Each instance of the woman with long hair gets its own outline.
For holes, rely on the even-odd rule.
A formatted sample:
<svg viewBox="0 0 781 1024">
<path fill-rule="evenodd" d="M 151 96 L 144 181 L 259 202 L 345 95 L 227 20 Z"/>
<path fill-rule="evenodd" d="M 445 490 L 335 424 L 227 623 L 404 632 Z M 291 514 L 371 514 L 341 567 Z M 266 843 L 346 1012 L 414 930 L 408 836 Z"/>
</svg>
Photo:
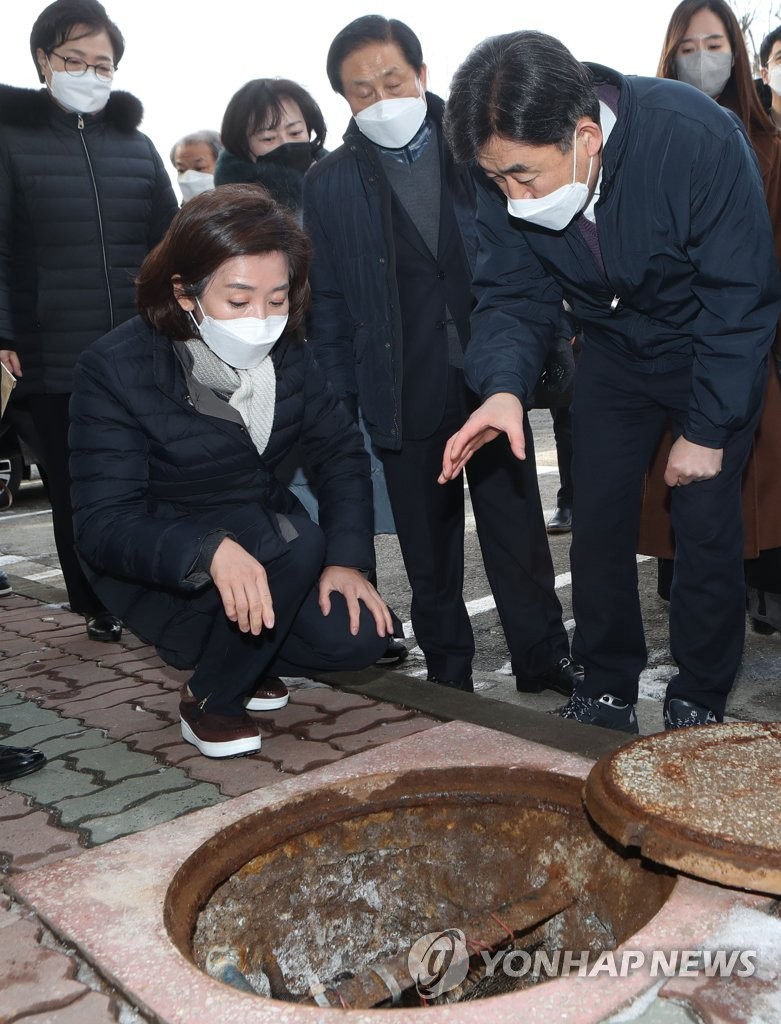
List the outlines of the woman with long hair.
<svg viewBox="0 0 781 1024">
<path fill-rule="evenodd" d="M 781 136 L 764 110 L 755 90 L 748 53 L 736 16 L 726 0 L 683 0 L 672 13 L 662 50 L 657 76 L 681 80 L 700 89 L 739 117 L 757 155 L 775 239 L 777 258 L 781 264 Z M 778 370 L 781 347 L 781 330 L 771 353 L 763 410 L 743 479 L 744 547 L 750 621 L 756 632 L 771 633 L 781 629 L 781 618 L 774 624 L 761 608 L 778 601 L 781 612 L 781 508 L 781 387 Z M 662 476 L 672 438 L 668 433 L 657 452 L 647 480 L 638 551 L 659 557 L 659 595 L 668 598 L 673 574 L 674 539 L 667 509 L 667 489 Z"/>
</svg>

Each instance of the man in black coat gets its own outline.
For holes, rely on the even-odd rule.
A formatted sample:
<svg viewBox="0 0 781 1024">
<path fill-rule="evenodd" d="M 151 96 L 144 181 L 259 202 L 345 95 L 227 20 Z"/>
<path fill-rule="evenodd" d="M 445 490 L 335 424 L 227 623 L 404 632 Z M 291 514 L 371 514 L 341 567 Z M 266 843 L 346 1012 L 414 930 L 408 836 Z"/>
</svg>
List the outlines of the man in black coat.
<svg viewBox="0 0 781 1024">
<path fill-rule="evenodd" d="M 401 549 L 412 590 L 412 622 L 416 639 L 425 655 L 430 680 L 469 691 L 472 687 L 473 631 L 463 599 L 464 494 L 461 478 L 440 489 L 436 482 L 444 442 L 474 405 L 462 374 L 472 303 L 470 280 L 475 255 L 474 188 L 468 172 L 455 166 L 441 133 L 442 100 L 425 91 L 426 73 L 419 40 L 403 22 L 368 15 L 351 23 L 334 38 L 326 63 L 331 84 L 349 103 L 353 116 L 342 146 L 309 170 L 304 182 L 304 223 L 314 245 L 309 339 L 337 391 L 356 416 L 359 408 L 382 462 Z M 548 686 L 568 694 L 576 677 L 556 595 L 533 458 L 519 466 L 503 441 L 476 458 L 467 475 L 483 557 L 511 655 L 518 690 L 536 691 Z"/>
<path fill-rule="evenodd" d="M 34 429 L 29 441 L 42 464 L 52 509 L 55 540 L 72 610 L 86 616 L 88 635 L 97 640 L 118 640 L 122 625 L 105 611 L 83 575 L 73 549 L 68 466 L 68 404 L 76 359 L 89 344 L 135 313 L 134 276 L 146 254 L 161 239 L 178 207 L 164 164 L 148 138 L 138 131 L 143 107 L 131 94 L 111 91 L 116 68 L 125 50 L 122 35 L 97 0 L 58 0 L 41 13 L 31 31 L 31 52 L 38 76 L 47 88 L 39 91 L 0 86 L 0 360 L 19 380 L 8 414 L 23 405 Z"/>
<path fill-rule="evenodd" d="M 740 123 L 694 88 L 674 81 L 624 77 L 608 69 L 580 64 L 559 41 L 538 32 L 519 32 L 480 43 L 457 72 L 448 104 L 447 133 L 459 161 L 478 161 L 478 228 L 482 250 L 474 282 L 478 299 L 466 365 L 470 383 L 485 401 L 447 446 L 441 480 L 448 481 L 483 444 L 506 433 L 518 458 L 524 458 L 523 413 L 565 299 L 584 328 L 572 409 L 574 442 L 573 599 L 576 628 L 573 651 L 586 670 L 562 716 L 635 733 L 638 680 L 647 658 L 637 583 L 636 544 L 644 474 L 669 419 L 676 437 L 666 466 L 677 549 L 670 604 L 670 641 L 678 672 L 669 683 L 663 712 L 667 729 L 721 720 L 742 652 L 745 622 L 740 486 L 742 471 L 758 419 L 781 296 L 773 239 L 757 163 Z"/>
</svg>

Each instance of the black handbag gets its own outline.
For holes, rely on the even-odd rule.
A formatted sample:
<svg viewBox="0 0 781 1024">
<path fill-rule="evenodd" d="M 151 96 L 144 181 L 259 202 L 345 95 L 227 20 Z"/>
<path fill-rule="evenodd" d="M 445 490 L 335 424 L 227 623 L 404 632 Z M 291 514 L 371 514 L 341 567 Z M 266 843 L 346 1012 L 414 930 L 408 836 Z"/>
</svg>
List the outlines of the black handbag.
<svg viewBox="0 0 781 1024">
<path fill-rule="evenodd" d="M 544 365 L 533 392 L 532 407 L 553 409 L 569 405 L 572 399 L 575 371 L 575 356 L 573 346 L 568 338 L 556 338 L 549 346 Z"/>
</svg>

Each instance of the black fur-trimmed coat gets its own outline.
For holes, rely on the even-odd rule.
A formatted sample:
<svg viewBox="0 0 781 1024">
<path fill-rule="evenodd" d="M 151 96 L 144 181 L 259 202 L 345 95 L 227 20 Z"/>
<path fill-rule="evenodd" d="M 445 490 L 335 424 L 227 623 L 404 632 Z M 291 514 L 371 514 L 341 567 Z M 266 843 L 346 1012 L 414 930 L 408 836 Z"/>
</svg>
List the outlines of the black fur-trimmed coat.
<svg viewBox="0 0 781 1024">
<path fill-rule="evenodd" d="M 144 113 L 140 102 L 129 93 L 113 92 L 104 111 L 88 116 L 63 111 L 45 91 L 0 86 L 0 348 L 16 349 L 24 372 L 16 394 L 69 393 L 75 360 L 91 342 L 135 314 L 134 277 L 145 255 L 163 236 L 178 206 L 169 178 L 151 141 L 137 129 Z"/>
</svg>

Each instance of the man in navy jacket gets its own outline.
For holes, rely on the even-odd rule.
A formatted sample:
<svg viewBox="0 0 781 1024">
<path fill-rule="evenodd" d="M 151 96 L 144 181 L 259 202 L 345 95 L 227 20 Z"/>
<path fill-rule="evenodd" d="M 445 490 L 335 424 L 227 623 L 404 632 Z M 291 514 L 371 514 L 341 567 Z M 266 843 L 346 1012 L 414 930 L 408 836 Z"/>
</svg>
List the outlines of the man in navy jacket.
<svg viewBox="0 0 781 1024">
<path fill-rule="evenodd" d="M 463 597 L 464 537 L 464 488 L 460 478 L 441 488 L 436 484 L 444 443 L 476 404 L 464 380 L 463 366 L 472 304 L 470 281 L 475 256 L 474 187 L 468 168 L 456 166 L 441 134 L 442 100 L 425 91 L 426 73 L 419 40 L 405 23 L 377 16 L 358 18 L 336 36 L 328 53 L 328 73 L 332 86 L 348 100 L 353 117 L 341 147 L 311 168 L 304 182 L 304 223 L 315 247 L 311 273 L 312 302 L 308 338 L 336 390 L 357 417 L 358 405 L 382 463 L 401 549 L 412 590 L 411 616 L 416 640 L 425 655 L 429 680 L 471 692 L 474 639 Z M 486 569 L 511 654 L 517 689 L 535 692 L 547 686 L 570 694 L 577 671 L 570 658 L 542 515 L 534 460 L 519 465 L 503 440 L 469 466 L 468 483 Z"/>
<path fill-rule="evenodd" d="M 636 539 L 644 473 L 669 418 L 676 437 L 666 469 L 677 548 L 670 607 L 670 647 L 679 672 L 669 681 L 663 713 L 667 729 L 720 720 L 739 665 L 745 633 L 740 478 L 760 410 L 767 355 L 779 316 L 781 289 L 762 183 L 753 153 L 737 120 L 695 89 L 677 82 L 624 77 L 607 69 L 581 64 L 555 39 L 537 32 L 519 32 L 480 43 L 457 72 L 446 112 L 446 133 L 458 161 L 477 161 L 479 255 L 474 286 L 478 299 L 466 361 L 467 378 L 484 402 L 446 447 L 441 480 L 449 480 L 482 444 L 506 432 L 516 456 L 523 459 L 522 413 L 538 374 L 564 298 L 585 328 L 573 406 L 574 441 L 573 598 L 576 627 L 573 654 L 586 670 L 562 715 L 582 722 L 637 732 L 634 704 L 647 655 L 637 588 Z"/>
</svg>

